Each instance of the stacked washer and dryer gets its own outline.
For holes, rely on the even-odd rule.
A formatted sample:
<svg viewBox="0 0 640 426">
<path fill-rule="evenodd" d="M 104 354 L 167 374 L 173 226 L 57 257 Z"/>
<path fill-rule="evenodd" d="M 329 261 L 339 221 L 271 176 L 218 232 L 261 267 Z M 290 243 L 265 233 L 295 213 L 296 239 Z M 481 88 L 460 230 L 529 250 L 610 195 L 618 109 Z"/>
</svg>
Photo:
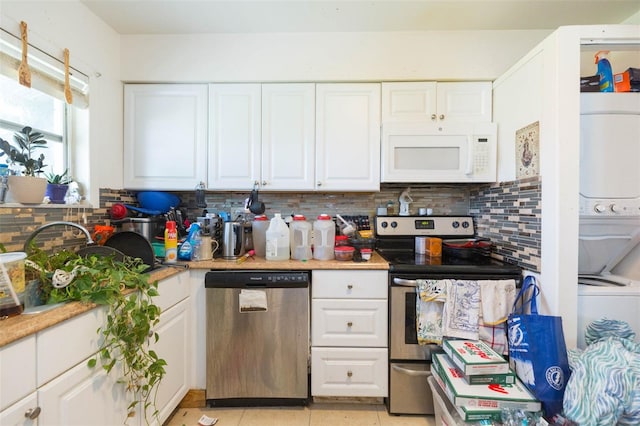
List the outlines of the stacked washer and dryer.
<svg viewBox="0 0 640 426">
<path fill-rule="evenodd" d="M 626 321 L 636 333 L 636 341 L 640 341 L 640 93 L 581 93 L 580 189 L 578 320 L 578 348 L 585 348 L 584 335 L 585 327 L 592 321 L 603 317 Z"/>
</svg>

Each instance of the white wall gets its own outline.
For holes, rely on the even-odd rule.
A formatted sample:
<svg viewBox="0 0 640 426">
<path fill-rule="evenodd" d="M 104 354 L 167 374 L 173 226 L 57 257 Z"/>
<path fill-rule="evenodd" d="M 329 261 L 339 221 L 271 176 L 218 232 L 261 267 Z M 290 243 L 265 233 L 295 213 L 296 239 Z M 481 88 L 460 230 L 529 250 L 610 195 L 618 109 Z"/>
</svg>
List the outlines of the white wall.
<svg viewBox="0 0 640 426">
<path fill-rule="evenodd" d="M 563 316 L 565 336 L 569 347 L 575 347 L 577 335 L 577 288 L 579 196 L 579 142 L 580 96 L 578 80 L 581 72 L 581 56 L 584 50 L 592 50 L 581 43 L 588 40 L 602 39 L 604 47 L 607 40 L 615 42 L 634 42 L 636 52 L 640 43 L 640 26 L 619 25 L 609 26 L 562 27 L 545 39 L 507 72 L 494 82 L 494 118 L 499 124 L 500 149 L 499 180 L 512 180 L 515 176 L 515 167 L 513 163 L 515 147 L 515 130 L 536 121 L 540 121 L 540 174 L 542 181 L 542 224 L 541 273 L 539 277 L 541 288 L 542 312 Z"/>
<path fill-rule="evenodd" d="M 90 76 L 90 108 L 88 116 L 89 123 L 78 122 L 73 132 L 77 146 L 75 150 L 73 169 L 74 175 L 85 187 L 85 194 L 97 208 L 99 187 L 122 188 L 122 85 L 120 77 L 120 36 L 78 1 L 11 1 L 1 0 L 0 5 L 0 26 L 14 34 L 20 35 L 19 24 L 21 20 L 27 22 L 29 30 L 29 42 L 55 56 L 62 58 L 62 50 L 67 47 L 70 51 L 70 61 L 72 66 Z M 86 120 L 87 114 L 81 114 Z"/>
<path fill-rule="evenodd" d="M 171 35 L 167 36 L 140 35 L 122 36 L 122 80 L 130 82 L 198 82 L 333 81 L 430 80 L 494 80 L 550 32 L 545 30 L 524 31 L 447 31 L 368 33 L 306 33 Z"/>
</svg>

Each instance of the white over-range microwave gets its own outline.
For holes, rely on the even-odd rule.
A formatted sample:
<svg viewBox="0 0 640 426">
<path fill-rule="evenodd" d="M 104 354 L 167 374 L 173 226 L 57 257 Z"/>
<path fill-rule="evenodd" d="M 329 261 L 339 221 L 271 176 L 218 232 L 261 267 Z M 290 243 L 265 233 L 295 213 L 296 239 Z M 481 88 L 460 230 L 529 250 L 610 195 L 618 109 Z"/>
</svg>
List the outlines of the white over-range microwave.
<svg viewBox="0 0 640 426">
<path fill-rule="evenodd" d="M 381 175 L 381 182 L 421 182 L 432 183 L 496 182 L 497 174 L 497 127 L 495 123 L 444 124 L 418 123 L 385 123 L 382 128 Z"/>
</svg>

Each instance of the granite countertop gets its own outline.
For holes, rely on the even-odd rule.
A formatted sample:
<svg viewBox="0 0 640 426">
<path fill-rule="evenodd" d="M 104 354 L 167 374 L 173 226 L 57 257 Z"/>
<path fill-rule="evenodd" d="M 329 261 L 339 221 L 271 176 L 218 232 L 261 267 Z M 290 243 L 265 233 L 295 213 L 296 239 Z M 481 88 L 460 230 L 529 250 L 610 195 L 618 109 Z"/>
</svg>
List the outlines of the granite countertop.
<svg viewBox="0 0 640 426">
<path fill-rule="evenodd" d="M 215 259 L 206 261 L 180 262 L 176 267 L 170 266 L 164 266 L 150 272 L 150 280 L 162 280 L 189 269 L 226 270 L 352 270 L 388 270 L 388 263 L 378 254 L 374 252 L 371 259 L 366 262 L 338 261 L 334 260 L 324 261 L 313 260 L 303 261 L 296 260 L 276 261 L 268 261 L 263 258 L 249 258 L 242 263 L 232 260 Z M 4 346 L 25 337 L 74 317 L 95 308 L 96 304 L 76 302 L 67 302 L 47 311 L 35 314 L 23 314 L 0 320 L 0 347 Z"/>
<path fill-rule="evenodd" d="M 255 257 L 246 259 L 244 262 L 239 263 L 234 260 L 227 260 L 216 258 L 212 260 L 188 262 L 191 269 L 234 270 L 342 270 L 388 270 L 389 266 L 387 262 L 377 253 L 373 252 L 371 259 L 366 262 L 340 261 L 334 260 L 321 261 L 313 259 L 302 261 L 298 260 L 268 261 L 264 258 Z"/>
<path fill-rule="evenodd" d="M 18 315 L 0 320 L 0 347 L 8 344 L 74 317 L 97 307 L 98 305 L 91 303 L 73 302 L 60 304 L 56 307 L 40 313 Z M 181 265 L 178 267 L 162 267 L 150 272 L 150 280 L 161 280 L 186 270 L 188 266 Z"/>
</svg>

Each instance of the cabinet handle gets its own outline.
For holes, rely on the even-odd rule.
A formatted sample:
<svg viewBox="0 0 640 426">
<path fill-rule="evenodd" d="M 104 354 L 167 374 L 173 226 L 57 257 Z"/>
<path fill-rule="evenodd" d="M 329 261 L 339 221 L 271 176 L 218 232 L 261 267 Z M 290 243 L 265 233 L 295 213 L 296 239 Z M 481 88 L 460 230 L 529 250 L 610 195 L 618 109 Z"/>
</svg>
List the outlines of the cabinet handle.
<svg viewBox="0 0 640 426">
<path fill-rule="evenodd" d="M 322 184 L 319 180 L 316 185 L 317 185 L 317 187 L 323 186 L 322 185 Z"/>
<path fill-rule="evenodd" d="M 260 182 L 257 180 L 254 181 L 254 186 L 256 186 L 260 185 Z"/>
<path fill-rule="evenodd" d="M 266 186 L 267 185 L 267 181 L 262 181 L 262 186 Z"/>
<path fill-rule="evenodd" d="M 353 326 L 353 322 L 349 321 L 347 324 L 348 327 L 352 327 Z"/>
<path fill-rule="evenodd" d="M 431 117 L 432 120 L 435 121 L 437 117 L 437 116 L 436 114 L 432 114 Z"/>
<path fill-rule="evenodd" d="M 439 117 L 440 120 L 444 120 L 445 117 L 444 114 L 441 114 Z"/>
<path fill-rule="evenodd" d="M 352 284 L 348 284 L 347 287 L 348 290 L 352 290 L 353 289 L 353 285 Z"/>
<path fill-rule="evenodd" d="M 41 408 L 39 407 L 34 407 L 36 408 L 31 408 L 26 411 L 24 415 L 26 419 L 27 418 L 33 420 L 34 420 L 38 417 L 41 412 Z"/>
<path fill-rule="evenodd" d="M 351 378 L 353 375 L 352 371 L 348 371 L 347 373 L 347 377 Z"/>
</svg>

